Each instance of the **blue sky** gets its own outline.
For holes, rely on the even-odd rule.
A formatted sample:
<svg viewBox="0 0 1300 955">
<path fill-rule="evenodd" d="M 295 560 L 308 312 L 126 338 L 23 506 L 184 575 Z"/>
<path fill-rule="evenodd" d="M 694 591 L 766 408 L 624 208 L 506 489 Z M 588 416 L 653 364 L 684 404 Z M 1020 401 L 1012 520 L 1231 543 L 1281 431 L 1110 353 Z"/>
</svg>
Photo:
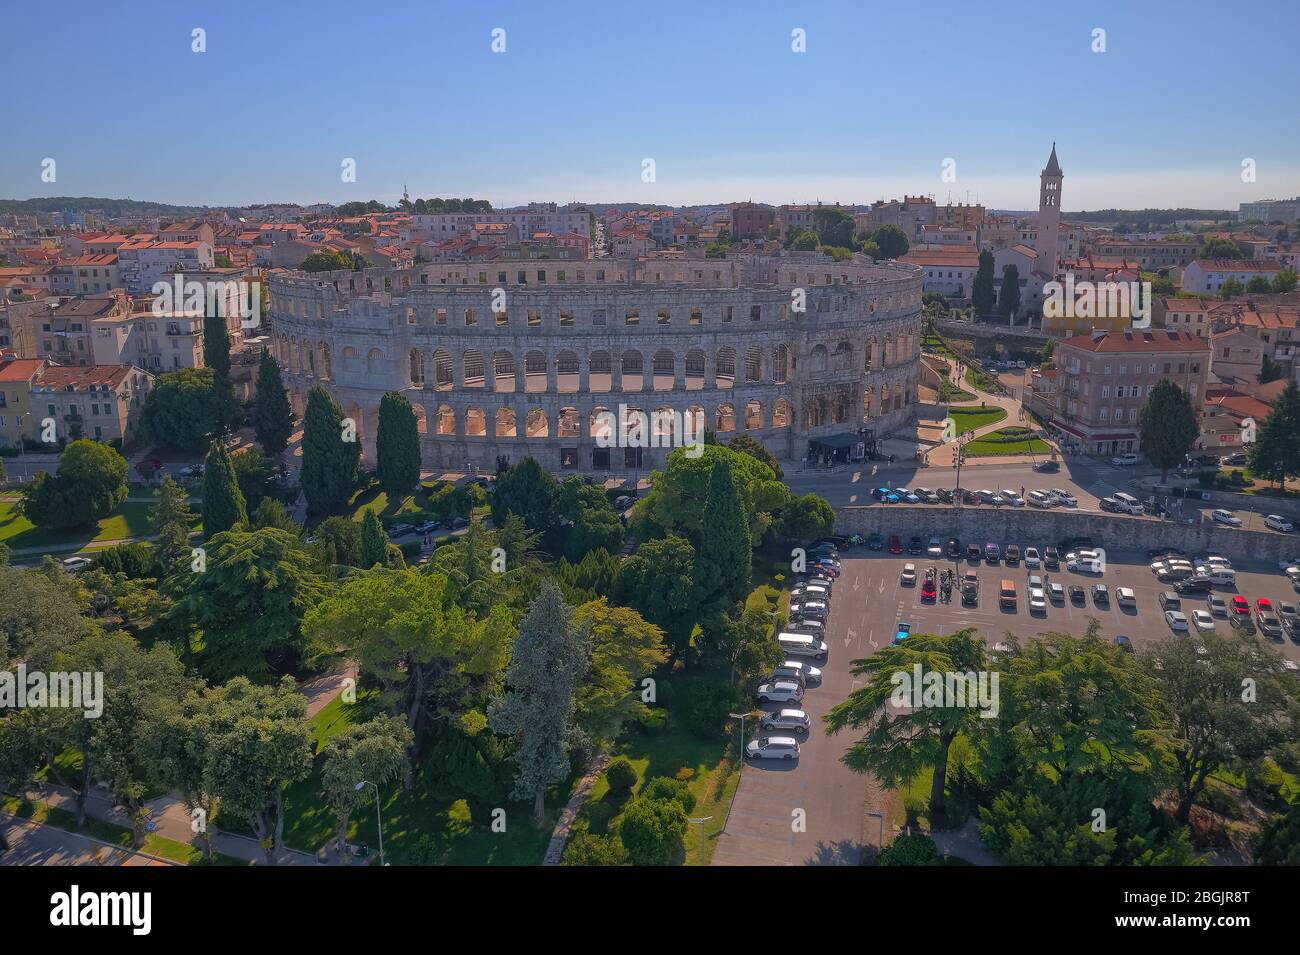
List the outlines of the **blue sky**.
<svg viewBox="0 0 1300 955">
<path fill-rule="evenodd" d="M 5 43 L 9 106 L 0 156 L 0 197 L 94 195 L 213 205 L 266 201 L 397 200 L 405 181 L 413 196 L 484 196 L 500 206 L 531 200 L 664 202 L 869 200 L 917 192 L 1004 208 L 1036 207 L 1038 174 L 1055 139 L 1065 176 L 1064 209 L 1179 205 L 1235 208 L 1238 202 L 1300 194 L 1300 128 L 1294 53 L 1300 10 L 1295 0 L 1087 3 L 967 2 L 625 2 L 465 2 L 229 0 L 216 4 L 10 1 L 0 12 L 0 32 L 22 41 Z M 194 27 L 207 30 L 207 53 L 190 51 Z M 357 160 L 357 182 L 341 182 L 342 159 Z M 57 183 L 39 179 L 46 156 L 57 161 Z M 505 29 L 506 53 L 491 52 L 491 30 Z M 1240 181 L 1244 158 L 1256 160 L 1256 183 Z M 1091 52 L 1093 29 L 1106 30 L 1106 53 Z M 806 53 L 791 51 L 793 29 L 806 30 Z M 642 159 L 655 159 L 656 180 L 641 182 Z M 941 181 L 942 162 L 955 159 L 956 182 Z"/>
</svg>

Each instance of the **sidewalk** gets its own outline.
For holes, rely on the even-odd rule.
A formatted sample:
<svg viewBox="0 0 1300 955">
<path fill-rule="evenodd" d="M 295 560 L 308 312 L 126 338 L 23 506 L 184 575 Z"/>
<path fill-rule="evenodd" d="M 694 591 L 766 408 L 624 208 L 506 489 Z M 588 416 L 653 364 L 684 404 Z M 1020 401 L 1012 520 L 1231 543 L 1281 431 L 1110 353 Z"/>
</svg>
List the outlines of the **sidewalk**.
<svg viewBox="0 0 1300 955">
<path fill-rule="evenodd" d="M 62 865 L 67 866 L 85 865 L 108 866 L 171 866 L 180 864 L 157 856 L 108 844 L 87 835 L 71 832 L 52 825 L 38 823 L 0 812 L 0 827 L 11 848 L 0 854 L 0 866 Z"/>
</svg>

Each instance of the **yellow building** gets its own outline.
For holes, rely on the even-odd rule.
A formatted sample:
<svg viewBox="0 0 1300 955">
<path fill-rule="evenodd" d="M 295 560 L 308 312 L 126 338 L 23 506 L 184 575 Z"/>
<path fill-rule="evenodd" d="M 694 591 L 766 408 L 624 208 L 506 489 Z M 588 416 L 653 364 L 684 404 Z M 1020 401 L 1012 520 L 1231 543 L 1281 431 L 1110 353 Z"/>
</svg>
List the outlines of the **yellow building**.
<svg viewBox="0 0 1300 955">
<path fill-rule="evenodd" d="M 0 447 L 19 447 L 23 435 L 32 436 L 34 427 L 31 400 L 32 389 L 39 376 L 50 366 L 46 359 L 22 359 L 11 349 L 0 350 Z"/>
</svg>

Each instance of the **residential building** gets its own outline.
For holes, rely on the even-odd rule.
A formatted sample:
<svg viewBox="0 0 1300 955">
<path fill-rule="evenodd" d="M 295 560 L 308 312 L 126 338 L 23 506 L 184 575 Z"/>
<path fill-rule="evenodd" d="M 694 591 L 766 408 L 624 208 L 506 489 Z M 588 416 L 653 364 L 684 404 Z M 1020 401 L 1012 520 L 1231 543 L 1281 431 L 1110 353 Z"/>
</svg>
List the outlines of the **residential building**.
<svg viewBox="0 0 1300 955">
<path fill-rule="evenodd" d="M 749 202 L 735 204 L 731 206 L 732 235 L 734 239 L 754 239 L 761 240 L 767 238 L 769 227 L 775 223 L 775 211 L 770 207 Z"/>
<path fill-rule="evenodd" d="M 13 349 L 0 349 L 0 447 L 17 447 L 21 445 L 22 437 L 31 434 L 33 429 L 31 418 L 31 389 L 36 379 L 49 366 L 46 359 L 21 359 Z"/>
<path fill-rule="evenodd" d="M 135 433 L 147 394 L 152 385 L 154 375 L 130 365 L 97 365 L 74 367 L 49 364 L 36 378 L 31 388 L 32 425 L 26 432 L 33 437 L 39 432 L 43 418 L 54 418 L 58 437 L 74 440 L 83 437 L 106 442 L 117 441 L 128 442 Z"/>
<path fill-rule="evenodd" d="M 1270 280 L 1283 268 L 1276 260 L 1218 259 L 1214 260 L 1196 259 L 1182 271 L 1182 290 L 1190 292 L 1217 294 L 1224 283 L 1233 278 L 1243 287 L 1253 278 L 1261 275 Z"/>
</svg>

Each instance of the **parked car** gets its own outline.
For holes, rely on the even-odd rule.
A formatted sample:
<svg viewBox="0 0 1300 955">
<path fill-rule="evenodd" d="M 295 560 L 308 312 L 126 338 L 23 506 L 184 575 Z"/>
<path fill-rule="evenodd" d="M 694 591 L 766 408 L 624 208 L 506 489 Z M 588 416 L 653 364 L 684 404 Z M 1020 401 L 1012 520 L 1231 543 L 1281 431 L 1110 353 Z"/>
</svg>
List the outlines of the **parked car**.
<svg viewBox="0 0 1300 955">
<path fill-rule="evenodd" d="M 1054 603 L 1064 603 L 1066 596 L 1064 587 L 1059 583 L 1055 582 L 1051 582 L 1047 589 L 1050 600 Z"/>
<path fill-rule="evenodd" d="M 1227 602 L 1222 596 L 1215 594 L 1209 594 L 1206 599 L 1209 610 L 1213 615 L 1227 617 L 1229 612 Z"/>
<path fill-rule="evenodd" d="M 1049 459 L 1036 462 L 1033 466 L 1033 470 L 1042 473 L 1057 473 L 1060 469 L 1059 462 Z"/>
<path fill-rule="evenodd" d="M 747 759 L 766 759 L 777 758 L 787 760 L 793 760 L 799 757 L 800 749 L 798 741 L 792 737 L 760 737 L 749 742 L 746 748 L 745 755 Z"/>
<path fill-rule="evenodd" d="M 1183 612 L 1175 610 L 1169 610 L 1164 613 L 1165 621 L 1171 630 L 1175 632 L 1188 632 L 1188 620 Z"/>
<path fill-rule="evenodd" d="M 1132 466 L 1138 464 L 1140 460 L 1139 456 L 1134 453 L 1126 453 L 1112 457 L 1111 462 L 1113 466 L 1121 467 Z"/>
<path fill-rule="evenodd" d="M 981 560 L 982 556 L 982 548 L 976 543 L 972 543 L 968 545 L 967 552 L 967 557 L 969 560 L 977 562 Z"/>
<path fill-rule="evenodd" d="M 778 730 L 808 734 L 810 729 L 810 721 L 807 713 L 799 709 L 787 709 L 783 708 L 773 713 L 768 713 L 761 717 L 759 723 L 760 729 L 764 731 Z"/>
<path fill-rule="evenodd" d="M 906 563 L 903 567 L 900 576 L 900 583 L 906 586 L 915 586 L 917 578 L 916 566 L 912 563 Z"/>
<path fill-rule="evenodd" d="M 400 523 L 392 525 L 389 529 L 388 536 L 392 539 L 396 539 L 414 532 L 414 527 L 406 523 Z"/>
<path fill-rule="evenodd" d="M 922 487 L 914 488 L 912 492 L 921 503 L 936 503 L 938 499 L 934 491 L 930 489 Z"/>
<path fill-rule="evenodd" d="M 1166 591 L 1159 594 L 1158 599 L 1158 603 L 1163 610 L 1176 610 L 1181 609 L 1181 598 L 1176 592 Z"/>
<path fill-rule="evenodd" d="M 952 489 L 944 488 L 940 488 L 935 491 L 936 499 L 941 503 L 949 504 L 953 503 L 954 497 L 954 493 Z"/>
<path fill-rule="evenodd" d="M 909 541 L 908 550 L 909 554 L 916 556 L 921 555 L 925 549 L 924 543 L 921 537 L 917 536 L 913 536 Z"/>
<path fill-rule="evenodd" d="M 899 503 L 899 496 L 891 488 L 881 487 L 874 490 L 872 494 L 875 499 L 880 502 L 894 504 Z"/>
<path fill-rule="evenodd" d="M 1043 555 L 1043 561 L 1044 565 L 1047 570 L 1055 570 L 1059 569 L 1059 553 L 1056 547 L 1052 546 L 1045 547 Z"/>
<path fill-rule="evenodd" d="M 60 563 L 63 570 L 70 573 L 77 573 L 90 567 L 93 563 L 92 559 L 80 556 L 75 556 L 63 559 Z"/>
<path fill-rule="evenodd" d="M 1121 650 L 1125 652 L 1131 653 L 1135 652 L 1130 638 L 1125 635 L 1117 635 L 1114 639 L 1114 644 Z"/>
<path fill-rule="evenodd" d="M 1250 606 L 1248 600 L 1243 596 L 1238 594 L 1231 597 L 1230 604 L 1231 611 L 1234 616 L 1248 616 L 1250 613 Z"/>
<path fill-rule="evenodd" d="M 1031 613 L 1045 613 L 1047 608 L 1046 596 L 1044 589 L 1040 586 L 1033 586 L 1032 583 L 1029 589 L 1029 608 Z"/>
<path fill-rule="evenodd" d="M 1020 550 L 1018 545 L 1014 544 L 1010 544 L 1005 547 L 1004 561 L 1007 566 L 1017 566 L 1020 562 Z"/>
<path fill-rule="evenodd" d="M 794 681 L 777 681 L 761 684 L 756 691 L 756 698 L 761 705 L 772 702 L 797 702 L 803 699 L 804 692 L 803 687 Z"/>
<path fill-rule="evenodd" d="M 947 556 L 954 560 L 960 559 L 962 551 L 961 545 L 958 538 L 953 537 L 948 539 L 947 544 Z"/>
<path fill-rule="evenodd" d="M 1191 612 L 1191 618 L 1198 631 L 1206 632 L 1215 630 L 1215 623 L 1212 615 L 1207 611 L 1199 609 L 1193 609 Z"/>
<path fill-rule="evenodd" d="M 1203 576 L 1194 576 L 1174 583 L 1174 589 L 1181 594 L 1200 594 L 1207 593 L 1213 588 L 1214 583 L 1210 578 Z"/>
<path fill-rule="evenodd" d="M 1026 547 L 1023 559 L 1024 563 L 1027 568 L 1037 568 L 1040 564 L 1040 556 L 1038 550 L 1034 547 Z"/>
<path fill-rule="evenodd" d="M 1253 635 L 1257 633 L 1257 629 L 1255 623 L 1250 614 L 1234 614 L 1229 618 L 1229 622 L 1232 627 L 1248 635 Z"/>
<path fill-rule="evenodd" d="M 1070 585 L 1068 591 L 1070 599 L 1073 604 L 1082 605 L 1086 605 L 1086 594 L 1084 588 L 1078 585 Z"/>
<path fill-rule="evenodd" d="M 1234 515 L 1231 511 L 1224 509 L 1215 509 L 1211 514 L 1212 519 L 1217 523 L 1237 527 L 1242 525 L 1242 520 Z"/>
<path fill-rule="evenodd" d="M 976 606 L 978 602 L 979 585 L 978 576 L 974 571 L 967 571 L 963 579 L 961 587 L 962 602 L 964 606 Z"/>
<path fill-rule="evenodd" d="M 900 644 L 910 635 L 911 627 L 910 623 L 902 622 L 898 622 L 896 630 L 896 635 L 893 642 L 895 645 Z"/>
<path fill-rule="evenodd" d="M 821 684 L 823 674 L 820 668 L 795 660 L 785 660 L 782 664 L 774 668 L 768 682 L 787 681 L 802 682 L 805 686 Z"/>
<path fill-rule="evenodd" d="M 937 588 L 935 579 L 932 573 L 927 572 L 923 580 L 921 590 L 921 597 L 923 601 L 932 601 L 936 599 L 937 595 Z"/>
<path fill-rule="evenodd" d="M 1053 488 L 1050 492 L 1059 505 L 1067 507 L 1076 507 L 1078 503 L 1077 498 L 1072 494 L 1065 490 L 1057 488 Z"/>
<path fill-rule="evenodd" d="M 1094 604 L 1102 606 L 1109 606 L 1109 592 L 1106 584 L 1100 583 L 1092 586 L 1092 593 Z"/>
<path fill-rule="evenodd" d="M 1264 522 L 1265 526 L 1280 532 L 1288 533 L 1294 531 L 1294 526 L 1291 521 L 1280 515 L 1271 514 L 1264 517 Z"/>
<path fill-rule="evenodd" d="M 868 536 L 865 546 L 870 550 L 875 551 L 881 551 L 884 547 L 884 539 L 880 533 L 874 533 Z"/>
<path fill-rule="evenodd" d="M 1073 572 L 1087 574 L 1100 574 L 1104 572 L 1104 566 L 1102 560 L 1098 558 L 1074 557 L 1076 558 L 1067 560 L 1067 569 Z"/>
<path fill-rule="evenodd" d="M 903 545 L 900 535 L 894 534 L 890 535 L 888 547 L 890 553 L 894 555 L 903 553 Z"/>
<path fill-rule="evenodd" d="M 1280 617 L 1274 613 L 1267 611 L 1257 611 L 1256 617 L 1259 628 L 1265 635 L 1277 641 L 1281 641 L 1283 634 L 1283 627 Z"/>
<path fill-rule="evenodd" d="M 933 558 L 941 558 L 944 553 L 944 547 L 939 537 L 932 537 L 926 551 L 927 556 Z"/>
<path fill-rule="evenodd" d="M 1282 621 L 1284 626 L 1291 635 L 1295 636 L 1300 628 L 1300 610 L 1294 604 L 1287 602 L 1279 602 L 1277 606 L 1277 612 Z"/>
<path fill-rule="evenodd" d="M 1012 490 L 1006 489 L 1001 489 L 998 493 L 1005 503 L 1014 506 L 1021 507 L 1025 506 L 1025 499 Z"/>
<path fill-rule="evenodd" d="M 1124 608 L 1136 608 L 1136 593 L 1132 588 L 1126 587 L 1120 587 L 1116 589 L 1116 602 L 1119 607 Z"/>
<path fill-rule="evenodd" d="M 1099 499 L 1099 506 L 1102 511 L 1115 513 L 1119 511 L 1119 503 L 1112 495 Z"/>
<path fill-rule="evenodd" d="M 998 564 L 1001 559 L 1000 547 L 997 543 L 990 542 L 985 544 L 984 552 L 985 560 L 990 564 Z"/>
</svg>

